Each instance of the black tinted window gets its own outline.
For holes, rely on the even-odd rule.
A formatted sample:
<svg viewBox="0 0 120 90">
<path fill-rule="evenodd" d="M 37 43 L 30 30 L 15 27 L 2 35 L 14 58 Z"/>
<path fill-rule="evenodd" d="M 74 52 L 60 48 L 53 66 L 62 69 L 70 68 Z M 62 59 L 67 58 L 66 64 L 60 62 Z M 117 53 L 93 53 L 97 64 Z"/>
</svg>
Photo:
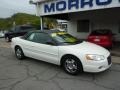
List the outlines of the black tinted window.
<svg viewBox="0 0 120 90">
<path fill-rule="evenodd" d="M 20 29 L 23 30 L 30 30 L 35 28 L 31 26 L 30 26 L 21 26 Z"/>
<path fill-rule="evenodd" d="M 77 32 L 89 32 L 90 21 L 88 20 L 78 20 L 77 23 Z"/>
<path fill-rule="evenodd" d="M 102 35 L 111 34 L 113 33 L 109 30 L 96 30 L 91 33 L 93 35 Z"/>
<path fill-rule="evenodd" d="M 28 31 L 36 29 L 35 28 L 31 26 L 16 26 L 15 29 L 16 32 L 23 32 L 26 31 L 24 32 Z"/>
</svg>

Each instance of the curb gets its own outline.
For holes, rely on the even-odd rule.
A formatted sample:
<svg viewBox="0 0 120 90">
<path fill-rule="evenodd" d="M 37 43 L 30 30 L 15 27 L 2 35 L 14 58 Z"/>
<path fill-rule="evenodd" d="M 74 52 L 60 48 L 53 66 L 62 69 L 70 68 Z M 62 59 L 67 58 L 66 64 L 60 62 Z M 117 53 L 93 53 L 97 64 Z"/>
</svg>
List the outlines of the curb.
<svg viewBox="0 0 120 90">
<path fill-rule="evenodd" d="M 113 56 L 112 54 L 112 63 L 117 64 L 119 64 L 120 66 L 120 57 L 116 56 L 117 55 Z"/>
<path fill-rule="evenodd" d="M 111 52 L 112 57 L 113 56 L 120 57 L 120 54 Z"/>
</svg>

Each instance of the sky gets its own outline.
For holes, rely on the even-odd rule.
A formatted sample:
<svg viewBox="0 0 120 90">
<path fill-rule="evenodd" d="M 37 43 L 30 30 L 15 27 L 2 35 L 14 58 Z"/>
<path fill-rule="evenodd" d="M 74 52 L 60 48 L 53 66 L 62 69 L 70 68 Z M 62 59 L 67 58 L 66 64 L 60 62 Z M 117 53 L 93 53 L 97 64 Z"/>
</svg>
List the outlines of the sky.
<svg viewBox="0 0 120 90">
<path fill-rule="evenodd" d="M 4 18 L 9 17 L 16 13 L 21 12 L 31 14 L 35 14 L 36 13 L 35 9 L 35 5 L 32 4 L 32 5 L 29 4 L 29 0 L 0 0 L 0 18 Z"/>
</svg>

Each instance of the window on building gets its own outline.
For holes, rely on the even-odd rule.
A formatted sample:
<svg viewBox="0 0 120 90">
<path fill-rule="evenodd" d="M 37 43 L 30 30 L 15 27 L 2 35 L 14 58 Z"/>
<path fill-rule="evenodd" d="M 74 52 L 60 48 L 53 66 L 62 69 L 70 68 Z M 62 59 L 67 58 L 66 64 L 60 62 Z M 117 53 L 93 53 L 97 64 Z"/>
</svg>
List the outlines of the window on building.
<svg viewBox="0 0 120 90">
<path fill-rule="evenodd" d="M 119 23 L 119 34 L 120 32 L 120 21 Z"/>
<path fill-rule="evenodd" d="M 89 32 L 89 28 L 90 24 L 89 20 L 78 20 L 77 23 L 77 32 Z"/>
</svg>

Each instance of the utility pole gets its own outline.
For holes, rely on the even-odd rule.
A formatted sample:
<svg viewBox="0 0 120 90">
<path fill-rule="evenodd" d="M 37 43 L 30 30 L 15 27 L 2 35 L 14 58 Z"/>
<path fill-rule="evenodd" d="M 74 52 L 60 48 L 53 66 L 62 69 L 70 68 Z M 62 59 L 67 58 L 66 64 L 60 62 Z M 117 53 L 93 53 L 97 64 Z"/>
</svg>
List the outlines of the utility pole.
<svg viewBox="0 0 120 90">
<path fill-rule="evenodd" d="M 44 27 L 43 22 L 43 17 L 40 16 L 40 30 L 42 31 Z M 34 3 L 34 1 L 33 0 L 29 0 L 29 3 L 32 4 L 36 4 L 37 8 L 39 8 L 39 2 Z"/>
</svg>

